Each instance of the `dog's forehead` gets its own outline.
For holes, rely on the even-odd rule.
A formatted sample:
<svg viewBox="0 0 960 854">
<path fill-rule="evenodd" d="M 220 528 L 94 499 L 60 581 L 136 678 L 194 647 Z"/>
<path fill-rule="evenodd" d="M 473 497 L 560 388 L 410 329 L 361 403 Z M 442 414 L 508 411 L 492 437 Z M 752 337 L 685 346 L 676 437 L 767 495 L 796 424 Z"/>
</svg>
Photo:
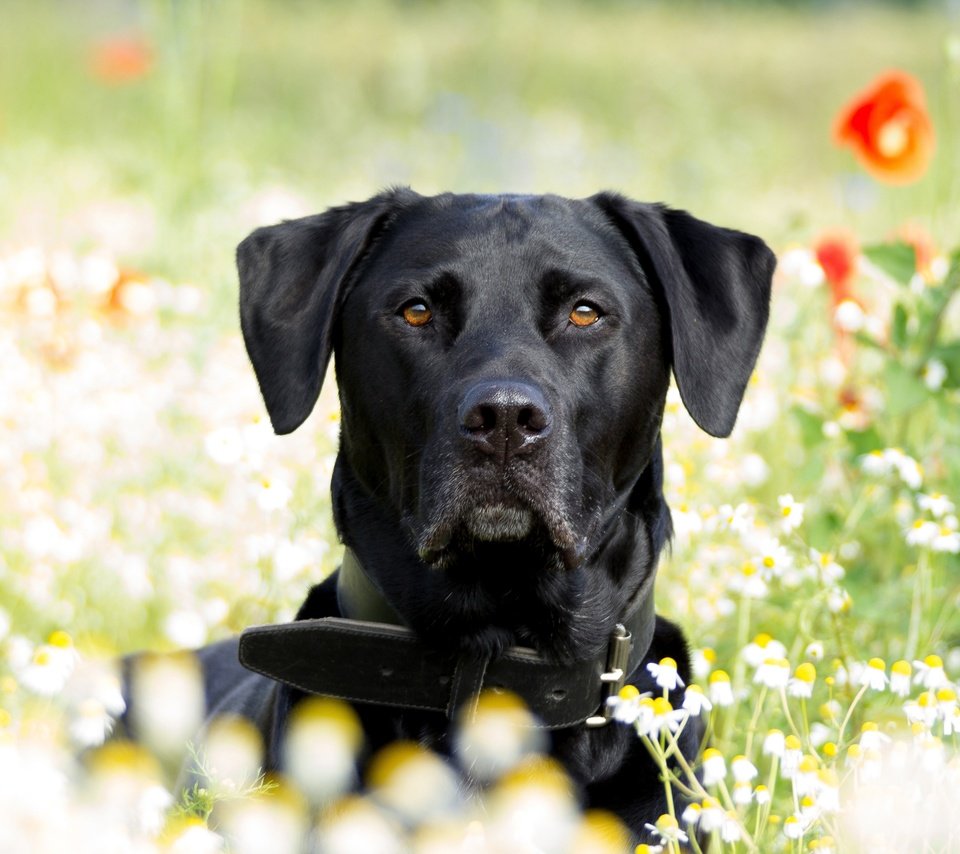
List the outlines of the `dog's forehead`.
<svg viewBox="0 0 960 854">
<path fill-rule="evenodd" d="M 438 269 L 460 268 L 467 277 L 504 276 L 511 278 L 529 276 L 554 266 L 621 277 L 629 266 L 629 255 L 623 239 L 601 211 L 588 200 L 575 200 L 549 195 L 466 195 L 448 194 L 421 200 L 399 213 L 374 254 L 373 266 L 385 267 L 399 277 L 412 276 Z"/>
</svg>

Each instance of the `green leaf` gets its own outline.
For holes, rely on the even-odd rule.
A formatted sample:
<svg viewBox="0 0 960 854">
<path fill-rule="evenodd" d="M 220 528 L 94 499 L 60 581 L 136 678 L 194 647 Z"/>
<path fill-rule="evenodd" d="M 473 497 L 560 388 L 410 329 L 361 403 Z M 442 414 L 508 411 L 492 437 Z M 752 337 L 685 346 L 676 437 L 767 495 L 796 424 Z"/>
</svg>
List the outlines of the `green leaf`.
<svg viewBox="0 0 960 854">
<path fill-rule="evenodd" d="M 907 286 L 916 271 L 916 253 L 914 247 L 904 242 L 878 244 L 864 248 L 863 253 L 870 261 L 898 283 Z"/>
<path fill-rule="evenodd" d="M 823 419 L 798 406 L 793 406 L 792 411 L 793 415 L 797 422 L 800 429 L 801 440 L 805 448 L 810 448 L 816 446 L 824 441 L 823 427 Z"/>
<path fill-rule="evenodd" d="M 907 324 L 908 318 L 906 310 L 902 304 L 898 303 L 895 307 L 894 312 L 891 334 L 891 341 L 898 350 L 902 350 L 906 344 L 907 338 Z"/>
<path fill-rule="evenodd" d="M 931 357 L 937 359 L 943 363 L 947 369 L 947 376 L 944 382 L 944 387 L 953 388 L 960 387 L 960 341 L 955 341 L 936 348 L 931 352 Z"/>
<path fill-rule="evenodd" d="M 859 457 L 874 450 L 886 447 L 886 443 L 875 427 L 871 425 L 864 430 L 847 430 L 845 434 L 855 456 Z"/>
<path fill-rule="evenodd" d="M 930 397 L 930 392 L 915 374 L 897 362 L 889 362 L 886 369 L 887 413 L 894 416 L 902 415 L 915 409 Z"/>
</svg>

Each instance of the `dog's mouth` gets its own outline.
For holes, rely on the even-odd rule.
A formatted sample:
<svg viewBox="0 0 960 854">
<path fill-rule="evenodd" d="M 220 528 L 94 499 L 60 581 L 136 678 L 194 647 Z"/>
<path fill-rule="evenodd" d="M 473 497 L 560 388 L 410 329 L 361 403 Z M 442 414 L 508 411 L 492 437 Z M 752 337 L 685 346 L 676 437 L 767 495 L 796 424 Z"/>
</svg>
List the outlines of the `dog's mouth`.
<svg viewBox="0 0 960 854">
<path fill-rule="evenodd" d="M 501 503 L 480 505 L 469 508 L 463 518 L 463 527 L 477 540 L 483 542 L 509 542 L 521 540 L 528 536 L 533 529 L 535 520 L 533 511 L 526 507 Z"/>
<path fill-rule="evenodd" d="M 446 569 L 465 560 L 496 552 L 502 556 L 507 549 L 543 565 L 559 569 L 572 569 L 580 564 L 584 556 L 584 540 L 578 537 L 564 515 L 549 506 L 534 508 L 514 500 L 499 500 L 488 503 L 476 503 L 443 515 L 433 521 L 418 539 L 418 554 L 425 563 L 437 569 Z"/>
</svg>

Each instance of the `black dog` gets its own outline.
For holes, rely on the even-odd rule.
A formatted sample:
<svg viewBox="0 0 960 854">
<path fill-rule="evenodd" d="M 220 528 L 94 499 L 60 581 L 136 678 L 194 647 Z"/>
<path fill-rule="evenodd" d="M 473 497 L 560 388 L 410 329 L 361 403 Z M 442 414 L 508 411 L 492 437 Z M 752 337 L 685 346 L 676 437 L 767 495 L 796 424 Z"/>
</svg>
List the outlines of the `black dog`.
<svg viewBox="0 0 960 854">
<path fill-rule="evenodd" d="M 615 810 L 636 833 L 666 809 L 657 769 L 629 727 L 602 725 L 604 698 L 625 681 L 655 692 L 645 664 L 671 655 L 685 678 L 688 655 L 679 629 L 652 614 L 652 586 L 659 554 L 671 532 L 670 514 L 662 496 L 661 422 L 671 366 L 688 412 L 712 436 L 729 435 L 764 336 L 775 257 L 759 238 L 706 224 L 682 212 L 605 193 L 580 201 L 551 196 L 444 195 L 426 198 L 404 188 L 307 218 L 257 230 L 240 245 L 241 318 L 245 341 L 275 430 L 295 431 L 314 407 L 330 355 L 334 352 L 342 411 L 341 445 L 333 481 L 334 520 L 348 552 L 342 570 L 311 591 L 294 624 L 248 631 L 239 652 L 234 640 L 201 650 L 210 714 L 232 711 L 251 716 L 266 736 L 269 764 L 277 765 L 287 714 L 306 691 L 354 699 L 371 750 L 404 736 L 444 751 L 451 716 L 483 686 L 518 691 L 551 730 L 551 748 L 580 786 L 585 804 Z M 697 733 L 684 733 L 684 751 L 696 754 Z"/>
</svg>

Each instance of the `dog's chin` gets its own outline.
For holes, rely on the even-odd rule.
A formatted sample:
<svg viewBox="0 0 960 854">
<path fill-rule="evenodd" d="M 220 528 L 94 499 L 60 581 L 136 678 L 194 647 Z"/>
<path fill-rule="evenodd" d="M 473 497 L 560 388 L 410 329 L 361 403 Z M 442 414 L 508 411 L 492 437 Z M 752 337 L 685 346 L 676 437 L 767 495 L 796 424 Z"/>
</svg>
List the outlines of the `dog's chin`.
<svg viewBox="0 0 960 854">
<path fill-rule="evenodd" d="M 522 540 L 531 534 L 535 521 L 533 512 L 529 508 L 499 504 L 481 505 L 472 508 L 465 513 L 462 524 L 467 533 L 480 542 L 513 542 Z"/>
<path fill-rule="evenodd" d="M 473 565 L 477 561 L 520 559 L 526 565 L 561 571 L 578 565 L 584 556 L 568 526 L 523 505 L 497 502 L 470 506 L 441 524 L 434 523 L 420 540 L 419 557 L 434 569 L 446 570 Z"/>
</svg>

